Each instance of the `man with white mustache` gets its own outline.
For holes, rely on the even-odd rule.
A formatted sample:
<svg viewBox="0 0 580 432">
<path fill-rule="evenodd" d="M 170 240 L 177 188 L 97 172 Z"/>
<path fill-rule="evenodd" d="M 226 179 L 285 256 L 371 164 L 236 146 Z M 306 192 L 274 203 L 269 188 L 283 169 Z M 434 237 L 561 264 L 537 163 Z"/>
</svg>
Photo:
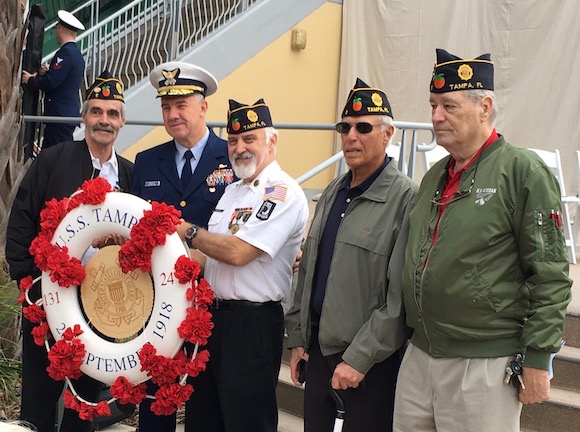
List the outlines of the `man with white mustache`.
<svg viewBox="0 0 580 432">
<path fill-rule="evenodd" d="M 244 105 L 230 99 L 228 117 L 228 153 L 235 173 L 241 180 L 227 186 L 210 219 L 207 230 L 187 223 L 182 223 L 177 229 L 192 248 L 192 254 L 204 269 L 204 276 L 214 290 L 215 300 L 210 308 L 215 326 L 207 346 L 211 355 L 206 371 L 195 378 L 193 385 L 195 390 L 186 406 L 186 431 L 233 431 L 276 432 L 278 418 L 275 392 L 280 366 L 284 333 L 283 309 L 280 302 L 289 296 L 293 266 L 305 228 L 308 212 L 307 202 L 301 187 L 283 171 L 275 159 L 278 133 L 273 127 L 269 109 L 261 99 L 252 105 Z"/>
</svg>

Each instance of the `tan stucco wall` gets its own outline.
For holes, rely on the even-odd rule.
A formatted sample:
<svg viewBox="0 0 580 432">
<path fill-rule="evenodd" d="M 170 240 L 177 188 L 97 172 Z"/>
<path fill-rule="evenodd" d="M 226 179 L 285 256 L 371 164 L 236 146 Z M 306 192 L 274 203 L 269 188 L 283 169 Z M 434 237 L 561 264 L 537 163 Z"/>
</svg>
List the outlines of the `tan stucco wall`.
<svg viewBox="0 0 580 432">
<path fill-rule="evenodd" d="M 274 123 L 328 124 L 336 121 L 339 67 L 340 53 L 342 4 L 327 2 L 294 27 L 307 32 L 306 49 L 298 51 L 291 50 L 291 29 L 221 81 L 217 93 L 208 98 L 209 108 L 207 122 L 225 122 L 229 98 L 249 104 L 263 97 L 271 111 Z M 277 158 L 284 170 L 294 177 L 298 177 L 333 155 L 335 132 L 280 130 Z M 123 152 L 123 156 L 133 161 L 135 153 L 170 139 L 161 126 L 150 133 Z M 323 189 L 334 176 L 335 168 L 330 168 L 302 185 L 308 189 Z"/>
</svg>

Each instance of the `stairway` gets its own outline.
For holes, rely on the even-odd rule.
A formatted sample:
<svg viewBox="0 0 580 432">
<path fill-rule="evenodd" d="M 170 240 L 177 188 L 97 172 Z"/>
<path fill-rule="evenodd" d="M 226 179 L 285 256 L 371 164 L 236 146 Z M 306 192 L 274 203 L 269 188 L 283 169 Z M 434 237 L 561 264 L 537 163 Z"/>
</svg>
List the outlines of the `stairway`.
<svg viewBox="0 0 580 432">
<path fill-rule="evenodd" d="M 565 322 L 564 337 L 566 344 L 556 356 L 553 363 L 554 375 L 550 400 L 541 404 L 527 405 L 523 407 L 521 418 L 521 432 L 570 432 L 580 430 L 580 265 L 570 265 L 570 276 L 578 283 L 572 288 L 578 294 L 572 297 L 576 300 L 569 307 Z M 296 417 L 303 417 L 303 388 L 295 387 L 290 378 L 290 370 L 288 364 L 290 356 L 290 350 L 284 349 L 282 362 L 277 391 L 279 409 Z M 303 432 L 302 424 L 297 428 L 292 428 L 287 432 Z"/>
<path fill-rule="evenodd" d="M 554 375 L 550 399 L 542 404 L 526 405 L 522 409 L 521 424 L 522 432 L 568 432 L 580 430 L 580 310 L 576 311 L 574 308 L 570 308 L 565 322 L 564 337 L 566 344 L 556 356 L 553 363 Z M 574 273 L 580 273 L 576 266 L 571 266 L 571 275 L 575 280 L 580 281 L 580 277 L 574 278 Z"/>
<path fill-rule="evenodd" d="M 277 390 L 277 396 L 279 411 L 285 413 L 292 418 L 302 420 L 303 416 L 303 401 L 304 387 L 296 387 L 291 380 L 289 363 L 290 357 L 290 351 L 284 346 L 282 361 Z M 303 425 L 301 420 L 297 423 L 294 423 L 292 429 L 284 430 L 284 432 L 303 432 Z M 280 427 L 279 432 L 283 431 Z"/>
</svg>

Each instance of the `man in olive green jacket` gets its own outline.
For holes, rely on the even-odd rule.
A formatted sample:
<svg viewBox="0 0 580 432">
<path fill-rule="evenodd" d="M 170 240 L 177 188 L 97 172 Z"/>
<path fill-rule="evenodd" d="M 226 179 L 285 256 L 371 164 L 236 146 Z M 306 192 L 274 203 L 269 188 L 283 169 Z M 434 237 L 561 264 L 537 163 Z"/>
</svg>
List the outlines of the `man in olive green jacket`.
<svg viewBox="0 0 580 432">
<path fill-rule="evenodd" d="M 392 113 L 386 96 L 382 90 L 371 88 L 359 79 L 348 98 L 341 123 L 337 124 L 349 172 L 333 181 L 321 195 L 304 248 L 293 305 L 286 316 L 288 346 L 293 349 L 290 363 L 293 382 L 299 386 L 300 363 L 307 362 L 304 415 L 305 431 L 324 432 L 331 430 L 335 418 L 336 406 L 329 392 L 329 380 L 334 389 L 349 390 L 342 393 L 348 409 L 343 431 L 385 432 L 391 430 L 395 383 L 405 337 L 401 274 L 408 227 L 408 214 L 417 186 L 397 169 L 393 160 L 385 155 L 385 149 L 394 132 Z"/>
<path fill-rule="evenodd" d="M 407 322 L 414 332 L 401 366 L 396 397 L 394 428 L 397 432 L 467 431 L 490 432 L 519 432 L 520 403 L 538 403 L 548 398 L 550 386 L 548 370 L 550 355 L 560 348 L 563 323 L 571 285 L 560 216 L 561 204 L 558 183 L 551 172 L 533 152 L 510 145 L 493 127 L 495 109 L 492 62 L 488 53 L 470 61 L 464 60 L 439 49 L 431 83 L 432 120 L 437 142 L 451 154 L 439 162 L 425 175 L 410 218 L 410 228 L 403 275 L 403 285 Z M 504 383 L 508 364 L 513 373 L 510 383 Z"/>
</svg>

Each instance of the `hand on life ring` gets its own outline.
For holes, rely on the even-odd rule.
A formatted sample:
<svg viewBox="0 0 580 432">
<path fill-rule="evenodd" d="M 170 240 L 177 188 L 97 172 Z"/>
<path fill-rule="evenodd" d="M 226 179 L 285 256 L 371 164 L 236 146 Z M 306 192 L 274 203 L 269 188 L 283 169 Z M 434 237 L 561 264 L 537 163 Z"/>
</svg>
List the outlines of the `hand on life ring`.
<svg viewBox="0 0 580 432">
<path fill-rule="evenodd" d="M 141 370 L 138 353 L 145 343 L 150 342 L 160 355 L 173 358 L 179 350 L 183 342 L 177 331 L 192 303 L 187 301 L 184 296 L 187 286 L 181 283 L 173 276 L 174 266 L 178 258 L 188 252 L 176 232 L 167 236 L 166 244 L 154 248 L 151 258 L 151 275 L 154 291 L 154 299 L 151 306 L 150 293 L 145 292 L 138 280 L 150 280 L 149 275 L 138 270 L 123 274 L 114 259 L 103 260 L 100 251 L 89 261 L 87 275 L 81 289 L 81 295 L 74 289 L 61 287 L 50 279 L 48 272 L 42 274 L 42 298 L 48 324 L 56 341 L 60 340 L 64 331 L 78 324 L 83 332 L 79 337 L 87 352 L 80 368 L 83 373 L 110 386 L 121 375 L 134 385 L 148 380 L 147 372 Z M 109 192 L 101 205 L 82 205 L 71 210 L 60 223 L 53 236 L 52 243 L 60 247 L 68 247 L 70 257 L 82 258 L 94 239 L 109 234 L 117 234 L 129 238 L 131 229 L 143 216 L 143 211 L 151 209 L 151 204 L 136 196 L 119 192 Z M 123 330 L 137 324 L 141 333 L 131 331 L 124 335 Z M 83 296 L 83 289 L 89 294 Z M 119 248 L 107 247 L 102 250 Z"/>
</svg>

